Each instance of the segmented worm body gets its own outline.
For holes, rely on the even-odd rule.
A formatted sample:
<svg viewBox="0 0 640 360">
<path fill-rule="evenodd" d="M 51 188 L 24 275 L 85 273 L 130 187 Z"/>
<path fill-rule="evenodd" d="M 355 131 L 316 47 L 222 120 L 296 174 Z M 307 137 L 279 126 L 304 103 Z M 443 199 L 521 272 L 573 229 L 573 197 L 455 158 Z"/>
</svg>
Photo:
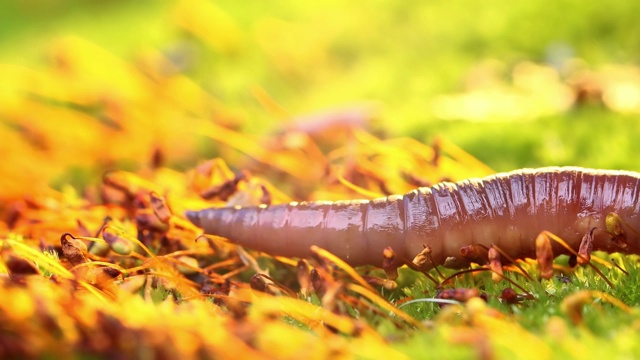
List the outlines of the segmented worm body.
<svg viewBox="0 0 640 360">
<path fill-rule="evenodd" d="M 481 244 L 488 247 L 494 244 L 514 258 L 535 257 L 535 237 L 546 229 L 565 240 L 572 248 L 577 249 L 583 236 L 595 227 L 603 231 L 594 231 L 594 250 L 614 252 L 640 253 L 640 237 L 635 229 L 640 229 L 640 174 L 634 172 L 587 169 L 572 167 L 549 167 L 537 169 L 525 169 L 493 175 L 482 179 L 470 179 L 454 183 L 444 182 L 431 187 L 418 188 L 405 194 L 370 200 L 355 200 L 332 202 L 295 202 L 280 205 L 240 208 L 213 208 L 200 211 L 188 211 L 186 216 L 208 234 L 221 236 L 241 245 L 273 255 L 293 257 L 306 257 L 310 255 L 310 245 L 316 245 L 328 250 L 352 265 L 370 264 L 380 266 L 383 260 L 383 250 L 388 246 L 404 259 L 411 259 L 427 246 L 431 247 L 433 266 L 448 263 L 464 266 L 465 259 L 461 259 L 460 249 L 470 244 Z M 616 214 L 626 235 L 626 248 L 611 240 L 611 235 L 606 232 L 605 217 L 611 213 Z M 554 254 L 567 253 L 564 248 L 554 243 Z"/>
</svg>

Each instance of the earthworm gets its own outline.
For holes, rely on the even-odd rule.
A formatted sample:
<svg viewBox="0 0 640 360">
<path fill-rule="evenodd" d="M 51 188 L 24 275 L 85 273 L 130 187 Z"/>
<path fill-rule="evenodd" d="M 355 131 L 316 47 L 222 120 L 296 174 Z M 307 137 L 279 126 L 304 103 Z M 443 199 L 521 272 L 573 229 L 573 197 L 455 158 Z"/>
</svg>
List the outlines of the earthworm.
<svg viewBox="0 0 640 360">
<path fill-rule="evenodd" d="M 331 252 L 353 266 L 368 264 L 378 266 L 382 265 L 384 248 L 390 247 L 402 258 L 411 259 L 427 246 L 431 248 L 431 267 L 448 263 L 460 268 L 470 262 L 461 256 L 461 248 L 475 243 L 488 247 L 494 245 L 513 258 L 535 257 L 535 237 L 546 230 L 560 237 L 574 249 L 578 249 L 584 235 L 591 232 L 593 236 L 593 250 L 640 254 L 640 236 L 636 230 L 640 228 L 640 172 L 601 170 L 572 167 L 548 167 L 536 169 L 524 169 L 492 175 L 481 179 L 473 178 L 454 183 L 443 182 L 430 187 L 421 187 L 404 194 L 369 200 L 295 202 L 271 206 L 211 208 L 199 211 L 186 211 L 187 218 L 209 234 L 220 236 L 238 244 L 273 255 L 304 258 L 310 255 L 310 246 L 316 245 Z M 624 244 L 613 241 L 605 220 L 612 213 L 625 234 Z M 566 249 L 553 243 L 554 254 L 568 253 Z"/>
</svg>

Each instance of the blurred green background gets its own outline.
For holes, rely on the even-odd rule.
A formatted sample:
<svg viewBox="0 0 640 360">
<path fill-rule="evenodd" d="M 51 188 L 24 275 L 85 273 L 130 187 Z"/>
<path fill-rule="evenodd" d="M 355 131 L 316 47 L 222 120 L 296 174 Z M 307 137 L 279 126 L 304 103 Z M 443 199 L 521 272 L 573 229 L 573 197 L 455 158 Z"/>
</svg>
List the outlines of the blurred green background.
<svg viewBox="0 0 640 360">
<path fill-rule="evenodd" d="M 637 63 L 640 59 L 640 2 L 621 0 L 598 2 L 563 0 L 551 2 L 454 1 L 446 0 L 400 2 L 387 0 L 302 2 L 280 1 L 222 1 L 27 0 L 0 2 L 0 62 L 38 67 L 47 61 L 48 46 L 56 37 L 71 34 L 87 39 L 128 61 L 147 49 L 159 49 L 180 70 L 198 83 L 224 105 L 237 110 L 244 122 L 243 131 L 254 133 L 281 131 L 284 118 L 364 104 L 375 109 L 369 128 L 393 136 L 407 135 L 427 143 L 443 135 L 498 171 L 528 166 L 567 165 L 640 170 L 636 155 L 640 149 Z M 279 111 L 265 109 L 264 98 L 274 100 Z M 465 101 L 464 94 L 477 96 Z"/>
</svg>

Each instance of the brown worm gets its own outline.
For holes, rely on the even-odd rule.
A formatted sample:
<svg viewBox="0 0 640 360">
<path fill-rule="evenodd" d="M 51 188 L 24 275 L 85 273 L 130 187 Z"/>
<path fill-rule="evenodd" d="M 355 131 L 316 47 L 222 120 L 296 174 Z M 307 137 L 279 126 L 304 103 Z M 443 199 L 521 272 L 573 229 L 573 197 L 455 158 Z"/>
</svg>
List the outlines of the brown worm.
<svg viewBox="0 0 640 360">
<path fill-rule="evenodd" d="M 593 249 L 611 252 L 640 253 L 640 238 L 635 229 L 640 229 L 640 173 L 624 171 L 599 170 L 570 167 L 549 167 L 537 169 L 525 169 L 493 175 L 482 179 L 469 179 L 454 183 L 444 182 L 431 187 L 419 188 L 405 194 L 370 200 L 355 200 L 332 202 L 295 202 L 280 205 L 240 208 L 214 208 L 198 211 L 188 211 L 185 216 L 208 234 L 221 236 L 241 245 L 273 255 L 293 257 L 309 257 L 311 244 L 322 247 L 354 266 L 368 264 L 380 266 L 383 260 L 383 250 L 389 246 L 402 258 L 411 259 L 426 246 L 431 247 L 433 265 L 458 262 L 463 267 L 466 260 L 461 258 L 460 249 L 470 244 L 496 245 L 513 258 L 535 257 L 535 237 L 545 230 L 559 236 L 577 250 L 583 236 L 596 227 Z M 612 213 L 616 214 L 626 235 L 626 247 L 614 242 L 606 230 L 605 218 Z M 567 253 L 564 248 L 554 243 L 554 254 Z"/>
</svg>

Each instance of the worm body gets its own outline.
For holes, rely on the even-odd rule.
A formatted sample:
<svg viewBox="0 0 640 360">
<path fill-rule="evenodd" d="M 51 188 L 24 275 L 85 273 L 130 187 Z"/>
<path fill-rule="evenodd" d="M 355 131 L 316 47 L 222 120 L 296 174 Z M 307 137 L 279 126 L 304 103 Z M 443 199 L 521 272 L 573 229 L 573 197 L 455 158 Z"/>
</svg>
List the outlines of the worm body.
<svg viewBox="0 0 640 360">
<path fill-rule="evenodd" d="M 380 266 L 383 260 L 382 251 L 389 246 L 402 258 L 411 259 L 426 246 L 431 246 L 433 265 L 448 263 L 465 267 L 465 259 L 461 259 L 460 248 L 473 244 L 481 244 L 488 247 L 494 244 L 514 258 L 534 257 L 535 253 L 535 237 L 546 229 L 564 239 L 572 248 L 577 249 L 583 236 L 595 226 L 594 250 L 614 252 L 640 253 L 640 239 L 637 231 L 640 227 L 640 174 L 634 172 L 587 169 L 571 167 L 550 167 L 537 169 L 525 169 L 493 175 L 482 179 L 470 179 L 454 183 L 444 182 L 431 187 L 419 188 L 405 194 L 370 200 L 356 200 L 332 202 L 303 202 L 269 206 L 241 208 L 214 208 L 198 211 L 188 211 L 186 217 L 209 234 L 221 236 L 241 245 L 275 255 L 294 257 L 308 257 L 310 245 L 317 245 L 330 251 L 352 265 L 370 264 Z M 617 215 L 626 234 L 627 247 L 622 248 L 611 240 L 611 235 L 606 232 L 605 218 L 610 212 Z M 565 249 L 554 243 L 554 254 L 566 253 Z"/>
</svg>

